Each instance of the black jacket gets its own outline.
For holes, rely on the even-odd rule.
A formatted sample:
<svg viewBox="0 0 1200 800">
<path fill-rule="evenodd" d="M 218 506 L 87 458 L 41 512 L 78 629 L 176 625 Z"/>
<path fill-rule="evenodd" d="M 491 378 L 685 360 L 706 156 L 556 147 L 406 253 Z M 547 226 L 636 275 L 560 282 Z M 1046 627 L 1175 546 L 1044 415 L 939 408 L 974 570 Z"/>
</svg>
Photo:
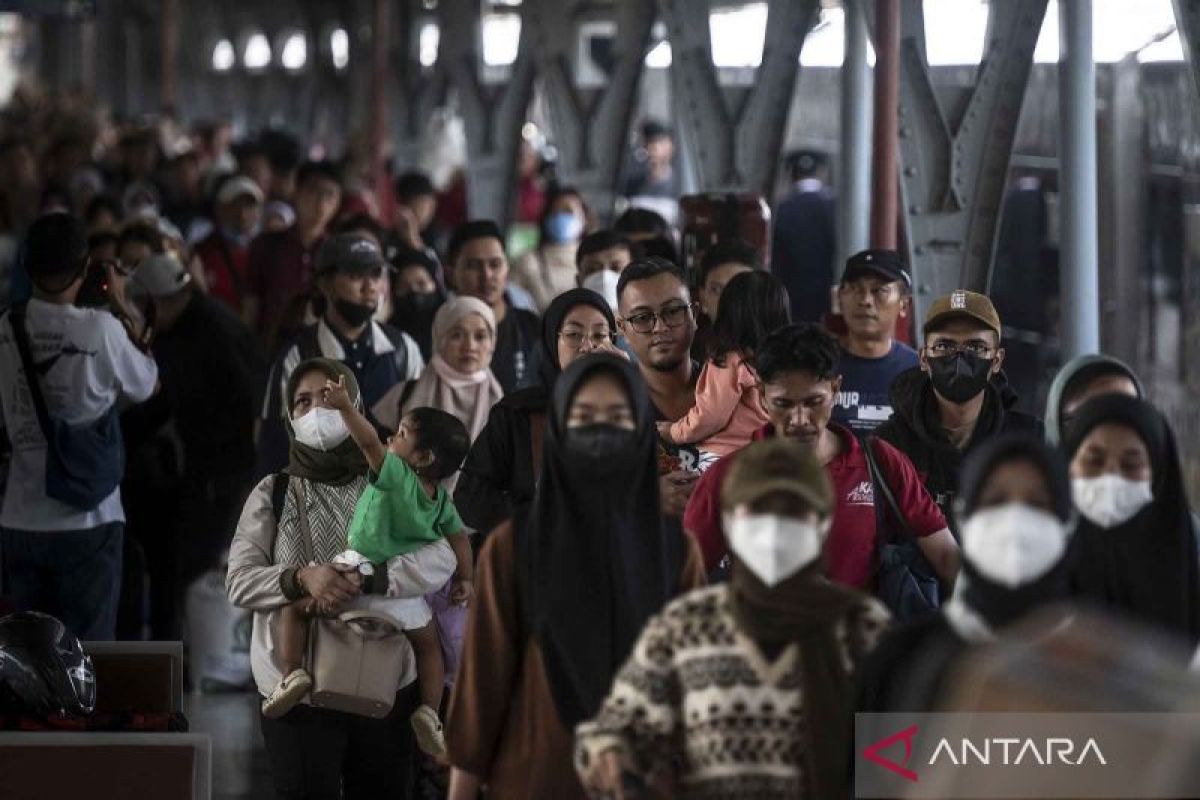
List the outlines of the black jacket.
<svg viewBox="0 0 1200 800">
<path fill-rule="evenodd" d="M 517 509 L 526 505 L 533 499 L 536 481 L 534 466 L 533 424 L 544 424 L 547 396 L 544 388 L 537 386 L 510 394 L 492 407 L 487 423 L 473 444 L 459 475 L 454 498 L 455 505 L 464 523 L 485 535 L 512 516 Z"/>
<path fill-rule="evenodd" d="M 877 429 L 875 434 L 906 454 L 921 476 L 927 488 L 957 536 L 957 523 L 953 514 L 953 506 L 958 487 L 960 465 L 965 455 L 991 437 L 1005 433 L 1025 433 L 1040 439 L 1045 435 L 1041 419 L 1011 409 L 1018 399 L 1001 372 L 988 384 L 982 412 L 967 447 L 962 452 L 951 443 L 940 425 L 935 396 L 929 377 L 917 367 L 899 375 L 892 385 L 890 394 L 894 412 L 892 418 Z"/>
</svg>

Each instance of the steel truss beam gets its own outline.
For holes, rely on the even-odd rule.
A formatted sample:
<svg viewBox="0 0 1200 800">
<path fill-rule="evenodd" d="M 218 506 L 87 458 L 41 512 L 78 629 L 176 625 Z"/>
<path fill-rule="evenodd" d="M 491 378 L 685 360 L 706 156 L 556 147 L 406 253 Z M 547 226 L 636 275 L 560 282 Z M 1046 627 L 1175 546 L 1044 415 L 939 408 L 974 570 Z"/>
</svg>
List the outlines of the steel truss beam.
<svg viewBox="0 0 1200 800">
<path fill-rule="evenodd" d="M 761 65 L 757 68 L 753 88 L 722 89 L 712 62 L 709 29 L 709 3 L 698 0 L 659 0 L 672 50 L 672 89 L 685 140 L 692 145 L 701 191 L 757 190 L 769 196 L 773 186 L 791 102 L 799 70 L 798 57 L 805 38 L 817 15 L 818 0 L 769 0 L 766 32 Z"/>
<path fill-rule="evenodd" d="M 485 85 L 481 78 L 481 60 L 478 48 L 481 12 L 478 0 L 440 0 L 439 5 L 440 23 L 439 60 L 443 62 L 465 123 L 468 155 L 467 194 L 469 214 L 475 218 L 490 218 L 505 228 L 512 217 L 516 188 L 516 167 L 520 136 L 533 92 L 535 65 L 525 18 L 529 10 L 522 5 L 522 26 L 517 56 L 508 79 L 502 86 Z"/>
<path fill-rule="evenodd" d="M 934 298 L 959 288 L 987 291 L 1012 149 L 1034 50 L 1048 0 L 1008 0 L 990 3 L 986 46 L 973 89 L 958 115 L 941 104 L 925 58 L 924 27 L 921 0 L 902 0 L 899 127 L 902 193 L 910 262 L 914 273 L 916 317 L 919 321 Z"/>
<path fill-rule="evenodd" d="M 526 20 L 529 25 L 559 156 L 557 167 L 559 179 L 582 190 L 591 207 L 607 220 L 613 211 L 631 117 L 637 98 L 636 93 L 655 16 L 655 6 L 649 2 L 623 2 L 617 8 L 613 71 L 606 86 L 595 90 L 578 87 L 572 73 L 580 13 L 585 4 L 579 0 L 527 0 Z"/>
<path fill-rule="evenodd" d="M 436 110 L 445 103 L 448 89 L 448 77 L 441 54 L 433 66 L 426 68 L 420 62 L 419 35 L 421 0 L 401 0 L 394 6 L 393 29 L 396 33 L 392 40 L 389 60 L 392 64 L 393 80 L 389 87 L 390 125 L 395 158 L 401 169 L 418 166 L 421 155 L 421 148 L 427 124 Z"/>
<path fill-rule="evenodd" d="M 1183 379 L 1190 388 L 1200 389 L 1200 368 L 1194 366 L 1200 363 L 1200 303 L 1193 302 L 1200 299 L 1200 260 L 1186 256 L 1183 266 L 1183 302 L 1181 306 L 1183 339 L 1180 352 L 1180 363 L 1193 365 L 1190 369 L 1184 369 Z M 1200 91 L 1200 0 L 1173 0 L 1177 23 L 1185 54 L 1198 91 Z"/>
</svg>

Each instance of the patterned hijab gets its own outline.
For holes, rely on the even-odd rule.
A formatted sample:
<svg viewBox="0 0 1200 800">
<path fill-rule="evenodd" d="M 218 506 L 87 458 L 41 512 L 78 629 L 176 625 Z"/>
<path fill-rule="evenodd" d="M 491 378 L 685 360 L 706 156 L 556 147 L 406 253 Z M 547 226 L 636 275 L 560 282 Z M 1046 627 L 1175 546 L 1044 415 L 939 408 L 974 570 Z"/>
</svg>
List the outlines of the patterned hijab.
<svg viewBox="0 0 1200 800">
<path fill-rule="evenodd" d="M 350 483 L 367 472 L 367 463 L 358 445 L 349 437 L 332 450 L 324 451 L 304 445 L 296 440 L 290 414 L 285 414 L 285 426 L 289 440 L 289 461 L 285 471 L 289 475 L 335 486 L 342 486 Z M 344 378 L 346 388 L 352 402 L 358 405 L 361 401 L 359 388 L 356 378 L 348 366 L 336 360 L 324 358 L 315 358 L 301 362 L 293 371 L 287 383 L 286 392 L 287 405 L 290 410 L 299 381 L 307 375 L 315 371 L 323 374 L 330 380 L 337 382 L 339 378 Z"/>
</svg>

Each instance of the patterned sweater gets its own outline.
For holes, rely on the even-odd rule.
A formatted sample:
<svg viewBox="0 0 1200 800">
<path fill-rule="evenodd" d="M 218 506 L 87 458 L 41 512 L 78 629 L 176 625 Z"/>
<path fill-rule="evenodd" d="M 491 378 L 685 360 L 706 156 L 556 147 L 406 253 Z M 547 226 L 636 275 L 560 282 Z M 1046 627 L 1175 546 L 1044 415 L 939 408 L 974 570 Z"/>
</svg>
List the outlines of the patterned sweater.
<svg viewBox="0 0 1200 800">
<path fill-rule="evenodd" d="M 678 781 L 677 798 L 801 798 L 809 796 L 805 788 L 802 679 L 798 644 L 787 645 L 772 664 L 756 644 L 734 625 L 727 584 L 698 590 L 676 599 L 648 622 L 631 656 L 620 671 L 596 718 L 577 727 L 576 765 L 581 771 L 605 749 L 618 748 L 636 775 L 649 783 L 673 763 Z M 836 624 L 836 636 L 845 666 L 853 673 L 889 622 L 887 610 L 872 598 L 866 597 Z"/>
</svg>

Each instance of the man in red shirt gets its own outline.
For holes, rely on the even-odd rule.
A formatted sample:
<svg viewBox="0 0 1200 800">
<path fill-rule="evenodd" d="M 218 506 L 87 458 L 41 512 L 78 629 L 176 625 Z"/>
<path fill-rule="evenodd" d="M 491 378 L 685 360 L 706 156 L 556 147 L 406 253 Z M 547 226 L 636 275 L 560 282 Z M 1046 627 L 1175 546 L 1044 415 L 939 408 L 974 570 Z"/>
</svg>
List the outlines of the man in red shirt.
<svg viewBox="0 0 1200 800">
<path fill-rule="evenodd" d="M 235 175 L 224 180 L 216 194 L 216 229 L 195 246 L 195 253 L 201 260 L 209 293 L 240 315 L 245 294 L 247 276 L 246 272 L 250 242 L 259 225 L 264 193 L 253 180 L 244 175 Z"/>
<path fill-rule="evenodd" d="M 261 234 L 251 243 L 247 267 L 247 292 L 242 306 L 245 320 L 264 340 L 275 343 L 286 341 L 297 334 L 305 321 L 306 300 L 311 297 L 315 254 L 325 235 L 327 226 L 337 212 L 342 196 L 340 173 L 336 165 L 327 161 L 308 161 L 301 165 L 296 176 L 295 223 L 286 230 Z"/>
<path fill-rule="evenodd" d="M 859 588 L 872 589 L 873 558 L 876 539 L 875 492 L 861 444 L 847 428 L 830 421 L 841 379 L 838 370 L 839 345 L 836 339 L 816 325 L 801 323 L 787 326 L 769 336 L 756 355 L 756 366 L 762 385 L 766 410 L 771 422 L 756 434 L 756 440 L 781 435 L 798 440 L 814 449 L 834 485 L 836 503 L 831 532 L 824 546 L 829 578 Z M 959 551 L 942 515 L 907 457 L 886 443 L 875 439 L 871 450 L 919 547 L 946 586 L 952 584 L 959 565 Z M 684 515 L 684 528 L 699 541 L 709 572 L 716 568 L 728 551 L 722 528 L 720 496 L 724 479 L 737 456 L 736 452 L 713 465 L 698 483 Z"/>
</svg>

